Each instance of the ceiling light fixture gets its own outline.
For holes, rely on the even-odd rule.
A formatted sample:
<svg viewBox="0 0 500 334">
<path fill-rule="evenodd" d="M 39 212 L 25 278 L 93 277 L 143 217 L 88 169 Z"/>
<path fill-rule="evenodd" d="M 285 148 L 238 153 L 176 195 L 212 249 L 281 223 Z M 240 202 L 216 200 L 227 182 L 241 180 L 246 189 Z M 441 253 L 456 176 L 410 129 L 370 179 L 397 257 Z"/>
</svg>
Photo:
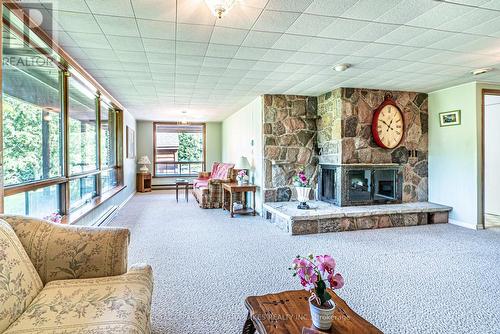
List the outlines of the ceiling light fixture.
<svg viewBox="0 0 500 334">
<path fill-rule="evenodd" d="M 236 2 L 238 0 L 205 0 L 205 1 L 207 5 L 214 15 L 220 19 L 225 15 L 226 15 Z"/>
<path fill-rule="evenodd" d="M 184 110 L 182 111 L 181 112 L 181 113 L 183 116 L 180 121 L 177 122 L 178 125 L 189 125 L 190 122 L 188 120 L 186 116 L 187 112 L 188 111 Z"/>
<path fill-rule="evenodd" d="M 345 63 L 341 64 L 339 64 L 334 66 L 334 70 L 338 72 L 341 72 L 346 70 L 351 67 L 351 64 Z"/>
<path fill-rule="evenodd" d="M 478 75 L 483 74 L 489 72 L 493 70 L 493 68 L 481 68 L 479 69 L 473 70 L 471 73 L 474 75 Z"/>
</svg>

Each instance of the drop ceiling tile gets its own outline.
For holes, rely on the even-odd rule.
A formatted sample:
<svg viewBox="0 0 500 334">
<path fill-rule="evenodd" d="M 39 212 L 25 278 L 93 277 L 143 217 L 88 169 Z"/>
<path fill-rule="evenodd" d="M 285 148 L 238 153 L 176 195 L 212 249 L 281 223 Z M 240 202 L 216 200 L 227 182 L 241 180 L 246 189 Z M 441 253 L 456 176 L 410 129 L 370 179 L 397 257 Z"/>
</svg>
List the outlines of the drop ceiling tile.
<svg viewBox="0 0 500 334">
<path fill-rule="evenodd" d="M 139 37 L 139 31 L 138 31 L 135 19 L 131 18 L 119 17 L 99 15 L 94 15 L 97 21 L 104 34 L 114 35 L 121 36 L 126 36 Z"/>
<path fill-rule="evenodd" d="M 388 51 L 388 50 L 393 48 L 393 46 L 385 44 L 375 43 L 370 43 L 368 44 L 362 48 L 358 49 L 357 51 L 353 52 L 353 55 L 359 56 L 370 57 L 376 57 L 380 56 L 380 54 Z"/>
<path fill-rule="evenodd" d="M 144 38 L 142 39 L 144 46 L 145 50 L 148 52 L 169 53 L 175 53 L 175 42 L 172 40 L 152 39 Z"/>
<path fill-rule="evenodd" d="M 269 0 L 267 4 L 266 9 L 277 10 L 282 11 L 286 11 L 301 12 L 305 10 L 313 1 L 314 0 Z"/>
<path fill-rule="evenodd" d="M 250 47 L 255 47 L 268 48 L 272 47 L 281 36 L 281 33 L 263 32 L 259 31 L 255 31 L 251 30 L 242 44 L 243 46 Z"/>
<path fill-rule="evenodd" d="M 399 27 L 398 25 L 373 22 L 374 23 L 369 23 L 363 27 L 359 29 L 353 31 L 349 38 L 349 39 L 353 40 L 371 42 L 375 41 L 390 33 Z"/>
<path fill-rule="evenodd" d="M 91 11 L 95 14 L 110 15 L 121 16 L 134 17 L 134 15 L 131 4 L 130 0 L 108 0 L 104 1 L 100 0 L 86 0 L 87 5 L 90 7 Z"/>
<path fill-rule="evenodd" d="M 62 1 L 54 1 L 48 2 L 42 1 L 43 5 L 47 8 L 51 8 L 56 11 L 66 11 L 77 12 L 90 13 L 90 11 L 87 5 L 84 0 L 66 0 Z"/>
<path fill-rule="evenodd" d="M 206 25 L 182 24 L 177 24 L 177 40 L 182 41 L 195 42 L 208 43 L 214 27 Z"/>
<path fill-rule="evenodd" d="M 205 25 L 214 25 L 216 21 L 216 17 L 212 14 L 204 0 L 178 0 L 177 22 L 180 23 L 198 24 Z"/>
<path fill-rule="evenodd" d="M 234 59 L 229 63 L 228 68 L 231 69 L 231 68 L 238 69 L 249 69 L 253 67 L 256 63 L 258 61 L 254 60 L 246 60 Z"/>
<path fill-rule="evenodd" d="M 290 27 L 286 32 L 290 34 L 305 35 L 311 36 L 315 36 L 327 27 L 337 19 L 335 18 L 319 15 L 307 14 L 302 13 L 297 19 Z"/>
<path fill-rule="evenodd" d="M 190 65 L 189 66 L 185 65 L 176 65 L 176 74 L 190 74 L 198 75 L 200 71 L 201 67 L 201 65 L 196 66 Z"/>
<path fill-rule="evenodd" d="M 482 54 L 489 55 L 487 54 L 494 55 L 499 55 L 500 42 L 500 38 L 484 37 L 480 37 L 470 42 L 456 46 L 453 50 L 462 52 Z"/>
<path fill-rule="evenodd" d="M 140 32 L 142 38 L 146 38 L 167 39 L 174 40 L 176 35 L 175 34 L 175 23 L 171 22 L 155 21 L 149 20 L 137 19 L 137 24 L 139 28 Z"/>
<path fill-rule="evenodd" d="M 236 53 L 238 49 L 238 46 L 227 45 L 215 44 L 209 44 L 206 54 L 207 57 L 209 57 L 232 58 Z"/>
<path fill-rule="evenodd" d="M 436 30 L 428 30 L 420 34 L 418 34 L 414 37 L 400 44 L 402 44 L 417 47 L 422 47 L 422 48 L 426 47 L 431 44 L 436 43 L 453 35 L 455 33 Z"/>
<path fill-rule="evenodd" d="M 259 61 L 253 66 L 252 71 L 272 71 L 281 64 L 274 62 L 263 61 Z"/>
<path fill-rule="evenodd" d="M 98 33 L 102 33 L 95 19 L 91 14 L 72 12 L 59 11 L 54 13 L 53 17 L 56 21 L 61 27 L 66 32 L 73 32 Z"/>
<path fill-rule="evenodd" d="M 240 4 L 231 9 L 230 13 L 221 20 L 217 20 L 215 24 L 218 26 L 228 27 L 242 29 L 250 29 L 254 24 L 263 9 L 246 6 Z"/>
<path fill-rule="evenodd" d="M 100 60 L 95 62 L 98 69 L 107 70 L 115 70 L 120 71 L 118 70 L 123 70 L 123 68 L 120 62 L 107 60 L 102 59 Z"/>
<path fill-rule="evenodd" d="M 222 68 L 226 68 L 228 66 L 232 59 L 231 58 L 227 58 L 213 57 L 207 56 L 204 58 L 203 65 L 203 66 L 214 67 Z"/>
<path fill-rule="evenodd" d="M 447 22 L 445 22 L 437 27 L 440 29 L 452 31 L 462 32 L 473 27 L 481 24 L 485 21 L 493 19 L 499 17 L 500 13 L 497 11 L 488 10 L 484 9 L 474 9 L 470 10 L 463 15 Z"/>
<path fill-rule="evenodd" d="M 239 47 L 239 49 L 238 50 L 234 56 L 234 58 L 238 59 L 259 60 L 261 59 L 268 50 L 269 49 L 263 48 L 243 47 Z"/>
<path fill-rule="evenodd" d="M 133 37 L 113 36 L 111 35 L 107 37 L 111 46 L 114 50 L 127 51 L 144 51 L 144 49 L 141 38 Z"/>
<path fill-rule="evenodd" d="M 150 70 L 149 66 L 147 62 L 121 62 L 121 64 L 124 70 L 128 72 L 150 72 Z"/>
<path fill-rule="evenodd" d="M 160 74 L 171 74 L 175 73 L 175 66 L 172 64 L 161 64 L 151 63 L 149 64 L 152 74 L 153 72 L 153 78 L 155 77 L 155 73 L 159 75 Z"/>
<path fill-rule="evenodd" d="M 120 59 L 115 57 L 117 56 L 113 50 L 97 48 L 85 48 L 84 51 L 87 55 L 89 57 L 94 60 L 116 58 L 116 61 Z"/>
<path fill-rule="evenodd" d="M 176 0 L 149 0 L 146 2 L 143 0 L 131 0 L 135 15 L 135 17 L 143 19 L 156 20 L 175 22 L 176 14 Z"/>
<path fill-rule="evenodd" d="M 380 43 L 398 44 L 402 44 L 411 39 L 416 37 L 421 34 L 427 32 L 427 29 L 414 27 L 404 26 L 400 26 L 402 27 L 397 28 L 381 38 L 376 41 Z"/>
<path fill-rule="evenodd" d="M 338 18 L 322 31 L 318 35 L 318 37 L 333 38 L 346 39 L 350 37 L 354 32 L 359 30 L 365 27 L 370 23 L 366 21 Z"/>
<path fill-rule="evenodd" d="M 197 56 L 177 55 L 176 56 L 176 65 L 195 66 L 199 66 L 203 65 L 204 57 Z"/>
<path fill-rule="evenodd" d="M 258 19 L 254 26 L 255 30 L 271 32 L 285 32 L 295 21 L 300 15 L 300 13 L 284 12 L 264 10 Z"/>
<path fill-rule="evenodd" d="M 248 30 L 236 29 L 232 28 L 222 27 L 216 26 L 213 30 L 213 32 L 210 39 L 210 43 L 222 44 L 233 45 L 240 45 L 246 37 Z"/>
<path fill-rule="evenodd" d="M 312 53 L 308 52 L 298 51 L 293 54 L 289 59 L 288 57 L 288 62 L 292 63 L 305 64 L 314 64 L 317 58 L 321 57 L 322 55 L 323 54 L 316 53 Z"/>
<path fill-rule="evenodd" d="M 278 50 L 270 49 L 262 58 L 263 61 L 269 61 L 281 63 L 284 62 L 296 53 L 293 51 L 282 50 Z"/>
<path fill-rule="evenodd" d="M 113 52 L 115 53 L 117 57 L 120 61 L 131 62 L 142 62 L 147 61 L 146 53 L 144 52 L 124 51 L 117 51 Z"/>
<path fill-rule="evenodd" d="M 355 4 L 359 1 L 357 0 L 314 0 L 311 4 L 305 11 L 307 13 L 322 15 L 335 16 L 340 16 Z"/>
<path fill-rule="evenodd" d="M 274 49 L 290 50 L 295 51 L 299 50 L 306 44 L 310 41 L 312 37 L 304 36 L 293 35 L 287 34 L 283 34 L 280 38 L 273 46 Z"/>
<path fill-rule="evenodd" d="M 176 53 L 178 54 L 191 55 L 200 56 L 204 56 L 206 52 L 208 45 L 207 43 L 185 42 L 177 42 L 176 45 Z"/>
<path fill-rule="evenodd" d="M 68 35 L 76 42 L 79 47 L 84 49 L 87 48 L 92 48 L 111 49 L 111 48 L 106 37 L 102 34 L 80 33 L 72 32 Z"/>
<path fill-rule="evenodd" d="M 406 0 L 401 0 L 391 8 L 381 15 L 374 19 L 375 21 L 379 22 L 400 24 L 404 24 L 425 13 L 435 7 L 439 5 L 438 1 L 407 0 Z"/>
<path fill-rule="evenodd" d="M 448 3 L 441 3 L 419 16 L 413 19 L 406 23 L 407 25 L 428 28 L 436 28 L 441 25 L 447 22 L 451 21 L 460 16 L 470 11 L 469 7 L 462 6 L 458 6 L 454 4 Z"/>
<path fill-rule="evenodd" d="M 484 23 L 476 25 L 467 29 L 464 31 L 468 33 L 475 34 L 488 35 L 496 37 L 500 37 L 499 33 L 500 31 L 500 14 L 499 16 L 491 20 L 485 21 Z"/>
<path fill-rule="evenodd" d="M 480 6 L 480 7 L 485 8 L 497 10 L 500 10 L 500 2 L 499 2 L 496 0 L 491 0 L 486 2 L 481 5 Z"/>
<path fill-rule="evenodd" d="M 373 20 L 395 7 L 400 0 L 388 0 L 380 1 L 364 0 L 360 0 L 350 7 L 345 12 L 341 14 L 342 17 L 366 20 Z"/>
</svg>

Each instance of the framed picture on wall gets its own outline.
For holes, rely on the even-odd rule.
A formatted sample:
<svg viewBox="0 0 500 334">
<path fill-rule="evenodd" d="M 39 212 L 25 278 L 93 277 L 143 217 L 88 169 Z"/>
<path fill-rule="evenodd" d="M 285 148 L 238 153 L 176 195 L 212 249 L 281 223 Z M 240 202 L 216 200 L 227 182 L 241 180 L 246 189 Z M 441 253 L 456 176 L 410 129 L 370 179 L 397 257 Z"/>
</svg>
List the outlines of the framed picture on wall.
<svg viewBox="0 0 500 334">
<path fill-rule="evenodd" d="M 134 159 L 136 155 L 135 150 L 135 131 L 129 127 L 127 125 L 126 130 L 126 137 L 127 141 L 126 146 L 126 158 L 130 159 Z"/>
<path fill-rule="evenodd" d="M 443 112 L 439 114 L 440 124 L 441 127 L 459 125 L 461 124 L 461 111 L 459 110 L 455 110 L 453 111 Z"/>
</svg>

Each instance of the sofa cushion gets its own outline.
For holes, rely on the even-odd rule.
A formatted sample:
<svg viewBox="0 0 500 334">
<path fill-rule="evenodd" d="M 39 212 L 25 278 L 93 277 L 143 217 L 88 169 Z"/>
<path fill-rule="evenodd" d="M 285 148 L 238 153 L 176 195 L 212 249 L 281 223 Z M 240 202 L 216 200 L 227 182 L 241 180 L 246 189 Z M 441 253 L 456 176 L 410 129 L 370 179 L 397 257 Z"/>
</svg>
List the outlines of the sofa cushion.
<svg viewBox="0 0 500 334">
<path fill-rule="evenodd" d="M 11 226 L 3 220 L 0 220 L 0 333 L 6 329 L 21 315 L 42 289 L 42 282 L 36 270 L 22 245 Z"/>
<path fill-rule="evenodd" d="M 219 162 L 214 162 L 212 166 L 211 173 L 210 173 L 212 176 L 217 173 L 218 168 L 220 164 Z"/>
<path fill-rule="evenodd" d="M 193 181 L 193 185 L 195 188 L 208 187 L 208 185 L 209 179 L 196 179 Z"/>
<path fill-rule="evenodd" d="M 4 334 L 39 333 L 63 334 L 118 333 L 129 334 L 150 333 L 150 312 L 152 289 L 153 285 L 151 267 L 145 265 L 140 267 L 133 268 L 127 273 L 122 275 L 98 278 L 62 280 L 49 282 L 22 315 L 8 329 Z"/>
<path fill-rule="evenodd" d="M 223 163 L 219 164 L 219 165 L 216 173 L 211 175 L 211 179 L 219 179 L 224 180 L 228 179 L 230 170 L 233 168 L 234 168 L 234 164 Z"/>
</svg>

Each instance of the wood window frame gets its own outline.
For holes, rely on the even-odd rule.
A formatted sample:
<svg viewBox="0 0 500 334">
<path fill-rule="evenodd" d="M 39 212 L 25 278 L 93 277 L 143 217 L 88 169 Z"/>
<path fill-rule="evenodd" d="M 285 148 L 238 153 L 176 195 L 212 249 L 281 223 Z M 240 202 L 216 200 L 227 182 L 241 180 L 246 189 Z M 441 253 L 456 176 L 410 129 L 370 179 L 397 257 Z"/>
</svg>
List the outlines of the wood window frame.
<svg viewBox="0 0 500 334">
<path fill-rule="evenodd" d="M 156 129 L 157 125 L 183 126 L 187 126 L 191 125 L 202 126 L 203 146 L 203 155 L 202 170 L 206 170 L 206 123 L 201 122 L 195 123 L 191 123 L 183 125 L 176 122 L 153 122 L 153 161 L 152 176 L 155 178 L 167 178 L 184 177 L 181 175 L 156 175 L 156 166 L 157 162 L 156 153 Z"/>
<path fill-rule="evenodd" d="M 4 213 L 4 197 L 52 186 L 59 185 L 60 197 L 60 209 L 64 223 L 74 223 L 87 215 L 95 208 L 101 205 L 126 188 L 124 184 L 123 159 L 121 152 L 123 152 L 123 113 L 124 107 L 108 92 L 82 67 L 68 54 L 47 34 L 35 24 L 19 5 L 13 2 L 4 2 L 0 8 L 0 14 L 3 24 L 20 37 L 32 48 L 51 60 L 60 70 L 60 86 L 62 122 L 62 155 L 61 176 L 22 184 L 4 187 L 3 177 L 0 181 L 0 212 Z M 96 141 L 97 159 L 96 170 L 70 175 L 69 160 L 69 84 L 70 68 L 88 83 L 96 89 L 95 105 L 96 117 Z M 106 96 L 110 102 L 110 106 L 116 113 L 116 120 L 115 124 L 116 136 L 115 152 L 116 156 L 115 165 L 103 169 L 101 163 L 101 108 L 102 96 Z M 69 181 L 82 178 L 97 174 L 97 196 L 93 198 L 91 202 L 76 209 L 70 214 L 70 196 Z M 31 26 L 30 30 L 53 51 L 59 56 L 59 60 L 55 59 L 41 47 L 35 43 L 3 16 L 4 6 L 26 26 Z M 117 169 L 117 186 L 101 194 L 101 174 L 103 170 Z M 0 32 L 0 38 L 3 38 L 3 28 Z M 2 127 L 0 127 L 0 135 L 3 139 Z M 0 77 L 0 89 L 2 89 L 2 81 Z M 0 100 L 0 108 L 3 107 L 1 99 Z M 0 48 L 0 57 L 3 52 Z M 0 66 L 0 75 L 3 70 Z"/>
</svg>

